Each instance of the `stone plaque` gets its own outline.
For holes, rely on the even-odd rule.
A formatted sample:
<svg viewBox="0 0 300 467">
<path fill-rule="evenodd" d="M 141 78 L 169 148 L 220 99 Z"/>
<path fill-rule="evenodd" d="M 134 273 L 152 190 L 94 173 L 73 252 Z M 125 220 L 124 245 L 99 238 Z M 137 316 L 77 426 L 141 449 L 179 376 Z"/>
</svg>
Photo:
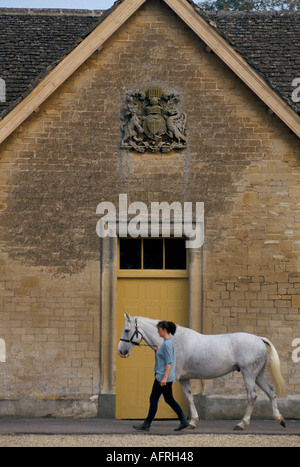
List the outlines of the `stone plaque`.
<svg viewBox="0 0 300 467">
<path fill-rule="evenodd" d="M 134 150 L 144 154 L 145 151 L 158 152 L 168 152 L 175 149 L 178 150 L 186 148 L 186 114 L 180 109 L 180 95 L 170 91 L 163 91 L 159 86 L 151 86 L 144 90 L 137 90 L 128 92 L 126 96 L 126 106 L 122 111 L 120 122 L 120 126 L 122 135 L 121 146 L 122 149 Z"/>
</svg>

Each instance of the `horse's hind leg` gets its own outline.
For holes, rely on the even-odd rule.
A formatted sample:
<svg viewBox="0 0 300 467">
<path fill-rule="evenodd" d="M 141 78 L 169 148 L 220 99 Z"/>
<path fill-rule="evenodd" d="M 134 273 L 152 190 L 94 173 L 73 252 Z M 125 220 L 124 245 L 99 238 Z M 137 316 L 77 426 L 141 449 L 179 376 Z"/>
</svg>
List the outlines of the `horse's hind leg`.
<svg viewBox="0 0 300 467">
<path fill-rule="evenodd" d="M 255 389 L 255 378 L 254 376 L 242 371 L 247 392 L 247 407 L 243 418 L 234 428 L 234 430 L 244 430 L 245 426 L 249 425 L 251 416 L 254 406 L 257 397 Z"/>
<path fill-rule="evenodd" d="M 190 381 L 181 381 L 180 379 L 180 384 L 187 400 L 189 405 L 190 419 L 190 424 L 191 428 L 195 428 L 199 419 L 197 410 L 196 409 L 194 402 L 194 398 L 191 389 Z"/>
<path fill-rule="evenodd" d="M 273 387 L 268 383 L 262 370 L 260 374 L 258 375 L 256 379 L 256 383 L 266 394 L 270 400 L 272 405 L 273 416 L 276 420 L 280 421 L 280 424 L 285 427 L 285 421 L 283 417 L 280 413 L 278 409 L 277 403 L 277 399 Z"/>
</svg>

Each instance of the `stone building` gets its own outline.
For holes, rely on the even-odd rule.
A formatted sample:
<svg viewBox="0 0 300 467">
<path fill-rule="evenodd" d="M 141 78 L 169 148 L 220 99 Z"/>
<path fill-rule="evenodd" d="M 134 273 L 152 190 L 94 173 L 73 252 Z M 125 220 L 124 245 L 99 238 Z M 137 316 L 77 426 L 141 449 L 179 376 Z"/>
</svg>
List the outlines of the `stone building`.
<svg viewBox="0 0 300 467">
<path fill-rule="evenodd" d="M 207 334 L 244 331 L 268 337 L 278 350 L 289 396 L 280 402 L 284 417 L 299 418 L 300 365 L 296 339 L 300 337 L 300 184 L 300 104 L 299 13 L 281 12 L 255 13 L 204 13 L 190 0 L 122 0 L 106 11 L 0 9 L 0 77 L 6 97 L 0 100 L 0 341 L 0 416 L 56 416 L 142 418 L 147 408 L 153 361 L 152 350 L 135 348 L 127 362 L 117 357 L 117 344 L 123 324 L 123 313 L 169 319 Z M 204 246 L 185 249 L 185 241 L 173 236 L 176 225 L 171 225 L 171 237 L 121 239 L 119 224 L 115 236 L 100 238 L 95 229 L 100 218 L 99 203 L 108 202 L 118 209 L 121 194 L 133 210 L 132 202 L 142 202 L 149 209 L 155 203 L 189 203 L 195 211 L 196 203 L 204 203 Z M 245 392 L 240 372 L 215 380 L 192 384 L 202 417 L 234 417 L 243 409 Z M 262 407 L 263 416 L 271 416 L 271 411 Z M 133 220 L 129 211 L 125 227 Z M 161 416 L 169 416 L 162 406 Z"/>
</svg>

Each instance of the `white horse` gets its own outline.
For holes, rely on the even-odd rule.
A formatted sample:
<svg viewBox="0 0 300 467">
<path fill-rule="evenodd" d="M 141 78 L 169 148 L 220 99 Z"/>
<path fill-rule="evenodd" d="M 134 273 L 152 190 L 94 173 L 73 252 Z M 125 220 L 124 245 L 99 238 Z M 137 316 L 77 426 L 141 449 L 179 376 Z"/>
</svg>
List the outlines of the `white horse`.
<svg viewBox="0 0 300 467">
<path fill-rule="evenodd" d="M 172 338 L 174 343 L 176 355 L 176 380 L 179 381 L 189 404 L 190 416 L 190 426 L 195 427 L 198 420 L 198 414 L 194 402 L 189 379 L 213 379 L 227 374 L 234 371 L 241 371 L 243 376 L 247 392 L 247 406 L 244 418 L 233 428 L 237 430 L 243 430 L 245 426 L 249 425 L 251 416 L 257 396 L 255 390 L 256 384 L 265 392 L 271 401 L 274 418 L 279 421 L 281 425 L 285 427 L 285 421 L 278 409 L 275 392 L 272 386 L 266 381 L 264 372 L 268 359 L 268 353 L 266 345 L 270 347 L 269 364 L 277 395 L 282 397 L 286 395 L 285 385 L 280 370 L 280 363 L 277 351 L 272 343 L 266 338 L 242 332 L 219 335 L 204 335 L 185 327 L 177 326 L 176 334 Z M 156 345 L 160 346 L 164 340 L 158 335 L 156 326 L 159 320 L 155 320 L 144 317 L 132 317 L 125 313 L 125 321 L 118 348 L 118 352 L 121 357 L 127 358 L 132 348 L 144 339 L 147 345 L 154 349 Z"/>
</svg>

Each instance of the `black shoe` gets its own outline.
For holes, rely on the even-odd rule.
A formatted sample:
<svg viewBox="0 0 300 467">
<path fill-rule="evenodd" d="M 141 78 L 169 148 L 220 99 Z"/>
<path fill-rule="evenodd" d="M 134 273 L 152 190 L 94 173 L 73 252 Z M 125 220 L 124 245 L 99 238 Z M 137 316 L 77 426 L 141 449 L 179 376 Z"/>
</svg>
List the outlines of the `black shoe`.
<svg viewBox="0 0 300 467">
<path fill-rule="evenodd" d="M 174 431 L 180 431 L 184 429 L 189 429 L 190 427 L 190 425 L 188 421 L 186 420 L 182 420 L 184 421 L 180 421 L 180 424 L 178 428 L 174 429 Z"/>
<path fill-rule="evenodd" d="M 150 429 L 150 424 L 145 422 L 143 424 L 139 425 L 133 426 L 133 428 L 139 431 L 149 431 Z"/>
</svg>

